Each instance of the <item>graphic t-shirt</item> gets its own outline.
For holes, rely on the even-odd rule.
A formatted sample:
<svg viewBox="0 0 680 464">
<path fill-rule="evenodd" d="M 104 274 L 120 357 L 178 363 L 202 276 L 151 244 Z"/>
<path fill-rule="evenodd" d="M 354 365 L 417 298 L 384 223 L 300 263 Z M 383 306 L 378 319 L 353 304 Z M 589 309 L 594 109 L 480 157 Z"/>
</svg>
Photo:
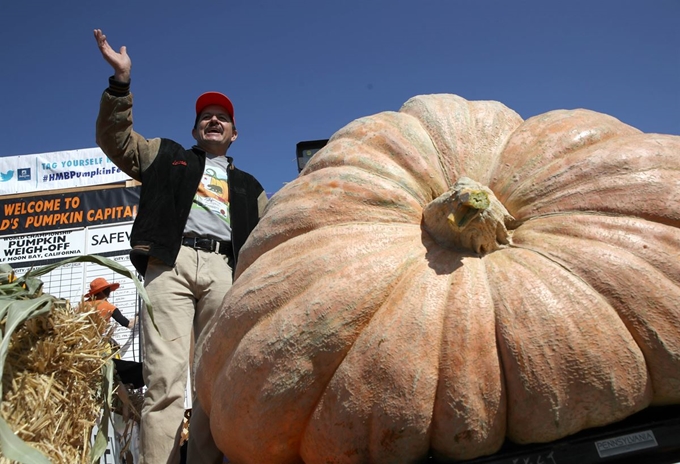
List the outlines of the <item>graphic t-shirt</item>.
<svg viewBox="0 0 680 464">
<path fill-rule="evenodd" d="M 226 241 L 231 240 L 231 231 L 229 211 L 229 196 L 227 172 L 228 166 L 228 160 L 226 156 L 216 156 L 207 154 L 203 177 L 193 200 L 191 210 L 184 231 L 184 235 Z"/>
</svg>

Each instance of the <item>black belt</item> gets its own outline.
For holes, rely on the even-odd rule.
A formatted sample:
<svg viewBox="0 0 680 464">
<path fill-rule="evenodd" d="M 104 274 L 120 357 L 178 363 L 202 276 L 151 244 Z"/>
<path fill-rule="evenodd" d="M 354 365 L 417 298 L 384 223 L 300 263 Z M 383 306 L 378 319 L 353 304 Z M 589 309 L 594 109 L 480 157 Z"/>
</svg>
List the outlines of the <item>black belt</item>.
<svg viewBox="0 0 680 464">
<path fill-rule="evenodd" d="M 221 241 L 205 238 L 188 237 L 182 236 L 182 245 L 197 249 L 213 252 L 232 257 L 232 245 L 230 241 Z"/>
</svg>

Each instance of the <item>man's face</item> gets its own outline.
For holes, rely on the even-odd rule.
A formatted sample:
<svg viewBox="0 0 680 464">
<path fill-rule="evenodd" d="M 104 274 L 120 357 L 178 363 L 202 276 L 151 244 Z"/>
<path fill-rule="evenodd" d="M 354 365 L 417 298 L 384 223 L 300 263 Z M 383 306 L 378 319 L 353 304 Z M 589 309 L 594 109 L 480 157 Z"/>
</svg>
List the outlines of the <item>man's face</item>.
<svg viewBox="0 0 680 464">
<path fill-rule="evenodd" d="M 212 153 L 211 148 L 228 148 L 231 143 L 237 139 L 237 132 L 226 109 L 218 105 L 208 105 L 200 114 L 196 128 L 192 129 L 192 134 L 198 146 Z"/>
</svg>

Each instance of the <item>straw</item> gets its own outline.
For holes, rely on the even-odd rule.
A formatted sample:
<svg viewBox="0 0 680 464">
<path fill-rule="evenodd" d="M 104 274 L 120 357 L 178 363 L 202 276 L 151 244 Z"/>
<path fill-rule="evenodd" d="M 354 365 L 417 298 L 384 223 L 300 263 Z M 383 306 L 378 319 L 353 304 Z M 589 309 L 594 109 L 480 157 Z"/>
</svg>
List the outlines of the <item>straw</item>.
<svg viewBox="0 0 680 464">
<path fill-rule="evenodd" d="M 72 309 L 67 301 L 61 300 L 51 312 L 25 321 L 12 335 L 3 373 L 3 394 L 0 413 L 17 435 L 27 443 L 45 454 L 54 463 L 89 463 L 92 430 L 101 417 L 105 399 L 102 389 L 104 365 L 113 354 L 106 332 L 106 322 L 95 312 L 80 313 Z M 0 457 L 0 463 L 10 463 L 6 457 Z M 0 324 L 4 332 L 5 319 Z"/>
</svg>

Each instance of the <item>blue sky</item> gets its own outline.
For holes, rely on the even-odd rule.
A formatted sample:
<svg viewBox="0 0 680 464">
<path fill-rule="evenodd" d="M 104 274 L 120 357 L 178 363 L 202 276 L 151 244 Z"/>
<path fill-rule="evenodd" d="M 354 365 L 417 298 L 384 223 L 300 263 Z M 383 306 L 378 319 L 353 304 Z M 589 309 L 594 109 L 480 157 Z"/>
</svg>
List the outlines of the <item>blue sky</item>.
<svg viewBox="0 0 680 464">
<path fill-rule="evenodd" d="M 126 44 L 132 63 L 135 129 L 148 138 L 163 136 L 190 147 L 194 99 L 205 90 L 224 91 L 234 101 L 239 138 L 229 151 L 239 167 L 253 173 L 271 194 L 296 177 L 295 146 L 299 141 L 327 138 L 355 118 L 398 108 L 409 98 L 417 94 L 454 93 L 470 100 L 499 100 L 526 118 L 554 109 L 586 108 L 607 113 L 643 131 L 680 134 L 680 0 L 523 0 L 342 0 L 250 0 L 201 2 L 69 0 L 67 8 L 60 1 L 4 1 L 0 7 L 0 69 L 2 142 L 0 157 L 94 147 L 94 127 L 100 95 L 112 70 L 101 57 L 91 31 L 102 28 L 114 49 Z"/>
</svg>

